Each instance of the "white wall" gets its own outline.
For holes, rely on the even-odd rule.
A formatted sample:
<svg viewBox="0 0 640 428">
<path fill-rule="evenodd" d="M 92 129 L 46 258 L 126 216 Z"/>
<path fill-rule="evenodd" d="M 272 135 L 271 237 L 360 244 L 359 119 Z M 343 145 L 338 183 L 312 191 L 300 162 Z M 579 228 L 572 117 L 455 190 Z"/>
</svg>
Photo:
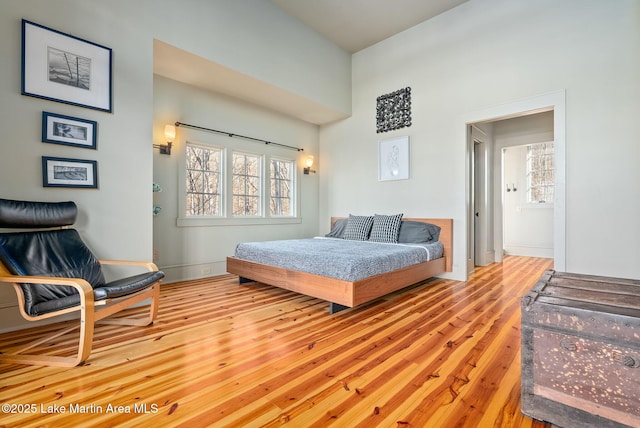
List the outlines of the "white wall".
<svg viewBox="0 0 640 428">
<path fill-rule="evenodd" d="M 107 2 L 99 0 L 2 0 L 0 6 L 0 123 L 4 133 L 0 141 L 0 197 L 36 200 L 75 200 L 80 207 L 79 230 L 100 258 L 152 259 L 152 191 L 154 153 L 151 142 L 161 138 L 154 123 L 153 40 L 161 40 L 249 76 L 257 81 L 340 111 L 350 111 L 350 56 L 266 1 L 198 0 L 111 0 Z M 113 113 L 106 113 L 20 95 L 21 67 L 21 22 L 22 18 L 113 48 Z M 43 155 L 98 160 L 99 190 L 46 189 L 42 187 L 40 162 Z M 42 110 L 98 121 L 98 147 L 96 151 L 40 143 L 40 125 Z M 1 289 L 0 294 L 0 330 L 4 329 L 17 314 L 15 297 L 12 290 Z"/>
<path fill-rule="evenodd" d="M 309 154 L 318 157 L 318 127 L 229 97 L 206 91 L 165 78 L 156 75 L 154 83 L 154 127 L 157 143 L 163 144 L 163 130 L 166 123 L 182 122 L 258 138 L 305 149 L 300 152 L 208 132 L 178 126 L 171 157 L 154 152 L 154 181 L 162 187 L 163 191 L 154 195 L 154 203 L 162 208 L 160 214 L 154 218 L 154 244 L 155 262 L 167 275 L 167 282 L 226 273 L 226 257 L 232 255 L 238 242 L 311 237 L 318 233 L 318 175 L 322 173 L 317 163 L 313 168 L 318 174 L 303 175 L 302 171 L 303 161 Z M 216 226 L 177 226 L 177 219 L 184 216 L 179 210 L 180 188 L 184 186 L 183 170 L 185 141 L 226 147 L 230 150 L 237 149 L 258 153 L 268 153 L 297 160 L 297 194 L 301 202 L 297 220 L 282 222 L 275 221 L 265 224 L 262 220 L 241 222 L 220 220 Z"/>
<path fill-rule="evenodd" d="M 99 258 L 151 260 L 152 234 L 150 210 L 151 200 L 152 159 L 150 146 L 152 111 L 152 55 L 150 37 L 143 35 L 149 30 L 136 25 L 122 26 L 117 20 L 107 18 L 118 7 L 96 6 L 84 1 L 27 1 L 0 2 L 0 111 L 0 123 L 5 135 L 0 140 L 0 197 L 19 199 L 52 201 L 73 200 L 78 204 L 80 214 L 76 226 Z M 112 48 L 114 53 L 113 82 L 113 114 L 20 95 L 21 69 L 21 22 L 23 18 Z M 43 188 L 40 162 L 42 156 L 50 156 L 97 160 L 99 189 L 67 189 Z M 97 151 L 66 146 L 41 143 L 41 114 L 45 111 L 98 121 Z M 12 289 L 1 289 L 0 330 L 13 325 L 18 316 L 15 294 Z"/>
<path fill-rule="evenodd" d="M 476 111 L 558 91 L 566 92 L 566 271 L 626 277 L 640 278 L 640 265 L 636 262 L 640 251 L 639 198 L 632 197 L 640 192 L 640 170 L 636 165 L 640 152 L 635 125 L 640 108 L 640 4 L 637 0 L 606 2 L 595 0 L 536 1 L 472 0 L 452 10 L 353 55 L 353 116 L 342 122 L 323 127 L 320 136 L 320 152 L 324 167 L 332 172 L 321 177 L 321 218 L 353 212 L 402 212 L 412 216 L 440 216 L 454 218 L 454 271 L 452 277 L 464 279 L 466 254 L 466 118 Z M 377 182 L 377 141 L 399 135 L 411 135 L 411 180 L 399 182 Z M 384 134 L 375 134 L 375 97 L 406 86 L 412 87 L 413 126 Z M 609 251 L 593 251 L 595 239 Z"/>
</svg>

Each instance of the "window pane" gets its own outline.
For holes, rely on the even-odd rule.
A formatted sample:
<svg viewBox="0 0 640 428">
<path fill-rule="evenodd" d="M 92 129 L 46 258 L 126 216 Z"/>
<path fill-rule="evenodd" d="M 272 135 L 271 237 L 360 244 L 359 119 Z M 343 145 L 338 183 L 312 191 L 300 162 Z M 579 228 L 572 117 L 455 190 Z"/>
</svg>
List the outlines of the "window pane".
<svg viewBox="0 0 640 428">
<path fill-rule="evenodd" d="M 527 146 L 527 194 L 528 202 L 535 203 L 553 203 L 554 178 L 554 154 L 553 150 L 554 146 L 553 143 L 541 143 Z"/>
<path fill-rule="evenodd" d="M 201 190 L 202 184 L 202 172 L 200 171 L 190 170 L 192 171 L 187 171 L 187 182 L 186 184 L 187 188 L 187 192 L 197 192 Z"/>
<path fill-rule="evenodd" d="M 245 214 L 254 216 L 259 214 L 259 197 L 248 197 L 246 198 L 245 209 Z"/>
<path fill-rule="evenodd" d="M 219 180 L 220 176 L 218 173 L 206 172 L 203 179 L 204 184 L 205 188 L 205 193 L 215 194 L 219 194 Z"/>
<path fill-rule="evenodd" d="M 186 211 L 188 216 L 189 215 L 201 215 L 200 209 L 199 196 L 200 195 L 191 194 L 187 194 Z"/>
<path fill-rule="evenodd" d="M 245 157 L 241 155 L 234 153 L 233 158 L 233 174 L 246 174 Z"/>
<path fill-rule="evenodd" d="M 259 195 L 260 190 L 259 181 L 259 177 L 248 177 L 246 183 L 247 183 L 246 194 L 248 195 L 255 196 Z"/>
<path fill-rule="evenodd" d="M 198 146 L 187 143 L 186 152 L 186 216 L 218 216 L 222 215 L 221 198 L 222 189 L 221 184 L 222 149 Z"/>
<path fill-rule="evenodd" d="M 291 171 L 295 171 L 295 165 L 294 161 L 288 160 L 280 160 L 272 159 L 270 166 L 270 214 L 276 216 L 290 216 L 294 215 L 293 209 L 293 203 L 292 199 L 293 195 L 292 189 L 294 184 Z"/>
<path fill-rule="evenodd" d="M 259 215 L 259 197 L 238 196 L 233 197 L 233 215 L 240 216 L 254 216 Z"/>
<path fill-rule="evenodd" d="M 259 174 L 259 159 L 255 157 L 251 156 L 247 156 L 246 163 L 246 174 L 252 176 L 258 176 Z"/>
<path fill-rule="evenodd" d="M 234 216 L 256 216 L 261 214 L 261 184 L 262 180 L 261 171 L 261 156 L 237 152 L 233 152 L 233 161 L 232 182 L 232 203 Z"/>
<path fill-rule="evenodd" d="M 291 198 L 289 184 L 288 182 L 281 182 L 278 190 L 280 198 Z"/>
</svg>

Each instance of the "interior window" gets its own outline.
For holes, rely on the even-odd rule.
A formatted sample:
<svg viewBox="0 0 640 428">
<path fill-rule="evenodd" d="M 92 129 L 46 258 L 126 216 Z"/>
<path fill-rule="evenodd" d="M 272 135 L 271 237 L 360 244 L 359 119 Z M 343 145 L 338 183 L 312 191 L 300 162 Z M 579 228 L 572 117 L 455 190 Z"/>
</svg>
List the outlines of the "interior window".
<svg viewBox="0 0 640 428">
<path fill-rule="evenodd" d="M 551 142 L 527 145 L 527 201 L 531 203 L 552 203 L 554 196 L 554 143 Z"/>
</svg>

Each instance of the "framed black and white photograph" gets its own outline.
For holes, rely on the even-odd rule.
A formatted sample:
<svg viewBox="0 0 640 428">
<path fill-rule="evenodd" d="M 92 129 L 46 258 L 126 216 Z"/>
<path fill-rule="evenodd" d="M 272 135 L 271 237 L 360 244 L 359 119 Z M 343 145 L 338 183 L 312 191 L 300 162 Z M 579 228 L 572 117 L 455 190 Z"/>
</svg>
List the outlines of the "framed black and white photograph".
<svg viewBox="0 0 640 428">
<path fill-rule="evenodd" d="M 409 136 L 404 136 L 396 138 L 385 140 L 379 142 L 379 181 L 398 180 L 409 179 Z"/>
<path fill-rule="evenodd" d="M 67 145 L 92 149 L 96 149 L 97 143 L 97 122 L 89 120 L 46 112 L 42 113 L 42 142 L 49 143 Z"/>
<path fill-rule="evenodd" d="M 22 94 L 35 97 L 108 112 L 112 112 L 112 49 L 100 45 L 26 20 L 22 20 Z"/>
<path fill-rule="evenodd" d="M 64 187 L 87 188 L 98 188 L 97 171 L 97 161 L 51 157 L 42 156 L 43 187 Z"/>
</svg>

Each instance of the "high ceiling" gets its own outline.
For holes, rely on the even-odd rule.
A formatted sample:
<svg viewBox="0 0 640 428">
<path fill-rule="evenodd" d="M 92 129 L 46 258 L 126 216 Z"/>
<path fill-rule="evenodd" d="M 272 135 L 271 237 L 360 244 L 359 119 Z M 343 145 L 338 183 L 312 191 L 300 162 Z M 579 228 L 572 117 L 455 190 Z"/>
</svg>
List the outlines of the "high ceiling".
<svg viewBox="0 0 640 428">
<path fill-rule="evenodd" d="M 356 52 L 407 29 L 461 4 L 469 0 L 269 0 L 275 5 L 340 46 L 349 52 Z M 155 39 L 154 44 L 154 73 L 175 80 L 205 89 L 221 93 L 268 108 L 310 123 L 319 124 L 329 123 L 347 117 L 347 113 L 339 112 L 318 103 L 225 67 Z"/>
<path fill-rule="evenodd" d="M 463 3 L 469 0 L 270 0 L 271 2 L 347 51 L 353 53 L 363 49 L 414 26 Z"/>
</svg>

